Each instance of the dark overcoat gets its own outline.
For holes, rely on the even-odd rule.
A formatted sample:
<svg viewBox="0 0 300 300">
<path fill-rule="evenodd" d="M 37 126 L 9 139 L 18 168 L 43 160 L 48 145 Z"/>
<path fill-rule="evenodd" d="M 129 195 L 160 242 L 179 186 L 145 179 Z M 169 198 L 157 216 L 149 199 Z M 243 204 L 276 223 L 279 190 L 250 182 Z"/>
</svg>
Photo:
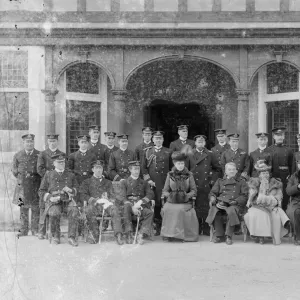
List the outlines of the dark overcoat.
<svg viewBox="0 0 300 300">
<path fill-rule="evenodd" d="M 155 143 L 151 142 L 148 144 L 147 144 L 143 142 L 142 143 L 138 145 L 135 149 L 135 152 L 137 160 L 141 162 L 144 157 L 145 151 L 149 148 L 150 148 L 155 145 L 153 144 Z"/>
<path fill-rule="evenodd" d="M 296 152 L 294 152 L 293 157 L 292 173 L 296 173 L 294 172 L 298 171 L 297 165 L 297 161 L 300 161 L 300 151 Z"/>
<path fill-rule="evenodd" d="M 300 190 L 298 186 L 300 182 L 300 171 L 296 171 L 289 179 L 287 185 L 286 191 L 288 196 L 290 196 L 290 201 L 287 208 L 286 213 L 290 219 L 293 225 L 294 223 L 294 214 L 297 209 L 300 209 Z"/>
<path fill-rule="evenodd" d="M 221 157 L 224 152 L 229 149 L 230 149 L 230 145 L 226 143 L 224 146 L 222 146 L 218 143 L 217 145 L 212 148 L 211 149 L 213 155 L 218 162 L 219 165 L 221 165 Z M 213 179 L 214 183 L 218 178 L 222 178 L 224 174 L 223 173 L 222 168 L 219 168 L 218 171 L 213 171 L 212 181 Z"/>
<path fill-rule="evenodd" d="M 271 166 L 272 164 L 272 156 L 270 152 L 268 152 L 267 148 L 263 150 L 260 150 L 259 148 L 254 151 L 250 153 L 249 158 L 249 163 L 248 176 L 253 177 L 258 177 L 258 173 L 254 167 L 258 160 L 260 160 L 264 159 L 266 161 L 267 165 Z"/>
<path fill-rule="evenodd" d="M 104 160 L 104 154 L 106 147 L 106 146 L 98 141 L 94 146 L 90 141 L 87 149 L 95 155 L 97 160 Z"/>
<path fill-rule="evenodd" d="M 184 144 L 182 140 L 178 138 L 178 139 L 170 143 L 169 149 L 170 148 L 172 152 L 177 151 L 181 151 L 185 144 L 186 145 L 190 145 L 192 149 L 193 147 L 194 149 L 195 144 L 193 140 L 187 139 L 185 143 Z"/>
<path fill-rule="evenodd" d="M 17 179 L 17 187 L 16 185 L 13 201 L 14 204 L 18 204 L 18 200 L 20 199 L 23 201 L 25 209 L 33 206 L 38 206 L 39 204 L 38 190 L 41 182 L 41 178 L 37 171 L 37 163 L 39 151 L 34 148 L 32 154 L 27 155 L 24 149 L 16 153 L 13 158 L 12 173 Z"/>
</svg>

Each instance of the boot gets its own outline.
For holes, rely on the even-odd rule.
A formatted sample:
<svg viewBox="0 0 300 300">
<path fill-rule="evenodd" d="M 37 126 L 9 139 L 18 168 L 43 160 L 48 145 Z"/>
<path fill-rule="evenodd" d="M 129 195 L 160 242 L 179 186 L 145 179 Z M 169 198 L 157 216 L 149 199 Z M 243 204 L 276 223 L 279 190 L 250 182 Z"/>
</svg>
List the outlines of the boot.
<svg viewBox="0 0 300 300">
<path fill-rule="evenodd" d="M 215 237 L 213 241 L 215 243 L 221 243 L 225 241 L 224 236 L 219 236 L 221 237 Z"/>
<path fill-rule="evenodd" d="M 117 233 L 116 236 L 116 241 L 118 245 L 123 245 L 124 243 L 123 239 L 122 238 L 122 234 L 121 233 Z"/>
<path fill-rule="evenodd" d="M 232 238 L 230 236 L 226 236 L 226 244 L 228 245 L 232 245 Z"/>
<path fill-rule="evenodd" d="M 40 233 L 38 235 L 38 239 L 41 240 L 45 239 L 45 238 L 44 234 Z"/>
<path fill-rule="evenodd" d="M 132 232 L 128 232 L 126 236 L 126 243 L 128 244 L 132 244 L 133 243 L 133 239 Z"/>
<path fill-rule="evenodd" d="M 68 243 L 74 247 L 77 247 L 78 246 L 78 242 L 73 238 L 71 236 L 68 240 Z"/>
<path fill-rule="evenodd" d="M 140 245 L 143 245 L 144 244 L 144 240 L 143 235 L 142 233 L 138 233 L 137 239 L 137 243 Z"/>
<path fill-rule="evenodd" d="M 60 240 L 57 238 L 52 238 L 51 243 L 51 244 L 56 245 L 60 244 Z"/>
<path fill-rule="evenodd" d="M 259 240 L 259 242 L 262 246 L 264 243 L 264 237 L 260 237 Z"/>
</svg>

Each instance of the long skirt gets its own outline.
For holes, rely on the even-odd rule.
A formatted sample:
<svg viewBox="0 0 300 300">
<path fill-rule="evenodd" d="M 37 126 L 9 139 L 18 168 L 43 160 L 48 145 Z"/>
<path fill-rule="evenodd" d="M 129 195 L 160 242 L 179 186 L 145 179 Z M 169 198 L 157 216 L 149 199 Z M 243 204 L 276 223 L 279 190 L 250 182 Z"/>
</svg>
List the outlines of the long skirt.
<svg viewBox="0 0 300 300">
<path fill-rule="evenodd" d="M 289 219 L 285 213 L 281 208 L 276 207 L 270 212 L 264 209 L 253 207 L 252 206 L 244 217 L 244 219 L 247 227 L 250 233 L 250 235 L 260 237 L 273 237 L 273 243 L 277 245 L 281 243 L 281 238 L 289 232 L 284 227 L 285 224 Z"/>
<path fill-rule="evenodd" d="M 186 241 L 194 242 L 198 241 L 199 237 L 199 225 L 195 210 L 190 203 L 179 204 L 167 203 L 163 207 L 161 212 L 163 220 L 162 219 L 161 237 L 167 237 L 174 238 Z"/>
</svg>

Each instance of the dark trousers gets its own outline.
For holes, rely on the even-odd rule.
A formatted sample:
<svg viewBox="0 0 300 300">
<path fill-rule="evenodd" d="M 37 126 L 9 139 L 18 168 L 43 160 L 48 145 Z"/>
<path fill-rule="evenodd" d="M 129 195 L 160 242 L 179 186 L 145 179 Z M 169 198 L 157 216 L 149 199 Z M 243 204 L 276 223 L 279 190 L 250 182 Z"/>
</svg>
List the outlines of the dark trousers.
<svg viewBox="0 0 300 300">
<path fill-rule="evenodd" d="M 300 210 L 299 208 L 294 211 L 294 225 L 293 223 L 294 231 L 295 231 L 294 234 L 296 239 L 299 240 L 300 240 Z"/>
<path fill-rule="evenodd" d="M 216 215 L 214 220 L 213 225 L 215 229 L 215 235 L 218 237 L 222 237 L 225 235 L 231 237 L 232 237 L 234 230 L 235 226 L 230 226 L 229 221 L 227 217 L 227 215 L 225 211 L 218 211 Z M 224 217 L 226 220 L 226 231 L 224 231 Z"/>
<path fill-rule="evenodd" d="M 57 204 L 50 207 L 48 211 L 49 219 L 49 225 L 50 237 L 60 238 L 60 221 L 61 213 L 65 210 L 66 210 L 68 219 L 68 237 L 71 238 L 76 238 L 78 229 L 78 225 L 79 213 L 78 208 L 70 203 L 70 204 L 66 206 L 63 204 Z"/>
<path fill-rule="evenodd" d="M 139 232 L 142 234 L 151 235 L 152 227 L 153 213 L 151 209 L 147 208 L 143 208 L 142 212 L 141 210 L 140 223 L 141 227 Z M 124 212 L 123 212 L 125 232 L 126 234 L 133 231 L 132 220 L 133 216 L 132 205 L 129 203 L 125 203 L 124 208 Z"/>
<path fill-rule="evenodd" d="M 29 228 L 29 208 L 20 207 L 20 218 L 21 228 L 20 230 L 22 234 L 28 234 Z M 37 206 L 31 206 L 31 230 L 33 233 L 37 233 L 38 231 L 39 216 L 40 214 L 39 207 Z"/>
<path fill-rule="evenodd" d="M 89 205 L 86 211 L 87 223 L 89 230 L 91 230 L 93 236 L 96 242 L 100 241 L 99 240 L 100 232 L 99 225 L 100 227 L 100 222 L 101 221 L 96 218 L 102 217 L 103 211 L 102 207 L 98 206 Z M 105 210 L 104 215 L 112 218 L 112 224 L 114 231 L 115 235 L 118 233 L 122 233 L 121 215 L 120 214 L 119 208 L 113 205 L 109 207 Z"/>
</svg>

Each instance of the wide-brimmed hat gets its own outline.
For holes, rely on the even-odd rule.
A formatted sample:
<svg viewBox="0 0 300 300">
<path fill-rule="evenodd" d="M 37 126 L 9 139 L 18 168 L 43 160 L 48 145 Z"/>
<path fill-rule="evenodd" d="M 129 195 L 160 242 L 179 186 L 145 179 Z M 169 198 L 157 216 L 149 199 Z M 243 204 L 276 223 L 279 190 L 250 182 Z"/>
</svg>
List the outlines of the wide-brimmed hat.
<svg viewBox="0 0 300 300">
<path fill-rule="evenodd" d="M 271 166 L 267 165 L 266 160 L 262 159 L 263 160 L 258 160 L 254 166 L 255 169 L 259 172 L 269 171 L 271 170 Z"/>
<path fill-rule="evenodd" d="M 181 161 L 185 161 L 187 157 L 184 153 L 178 151 L 174 151 L 176 152 L 173 152 L 171 157 L 174 162 Z"/>
</svg>

